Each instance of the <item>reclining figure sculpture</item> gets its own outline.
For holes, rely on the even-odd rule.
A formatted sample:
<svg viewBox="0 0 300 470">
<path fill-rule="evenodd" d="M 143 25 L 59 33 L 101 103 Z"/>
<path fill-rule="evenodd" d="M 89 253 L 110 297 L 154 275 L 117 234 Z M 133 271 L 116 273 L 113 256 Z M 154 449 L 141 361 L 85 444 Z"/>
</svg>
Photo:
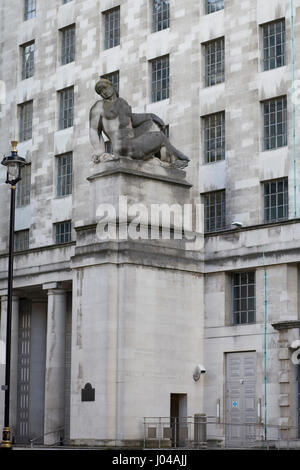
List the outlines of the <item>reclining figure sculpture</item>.
<svg viewBox="0 0 300 470">
<path fill-rule="evenodd" d="M 163 121 L 157 116 L 151 113 L 140 114 L 132 113 L 132 109 L 126 101 L 118 96 L 118 94 L 110 81 L 106 79 L 100 79 L 95 86 L 96 93 L 102 97 L 102 100 L 97 101 L 90 110 L 90 141 L 94 149 L 93 161 L 97 163 L 124 157 L 130 157 L 137 160 L 147 160 L 153 157 L 161 159 L 159 160 L 172 167 L 183 168 L 187 166 L 189 162 L 189 158 L 173 146 L 164 132 L 165 126 Z M 105 152 L 105 146 L 102 131 L 111 142 L 113 149 L 113 156 Z"/>
</svg>

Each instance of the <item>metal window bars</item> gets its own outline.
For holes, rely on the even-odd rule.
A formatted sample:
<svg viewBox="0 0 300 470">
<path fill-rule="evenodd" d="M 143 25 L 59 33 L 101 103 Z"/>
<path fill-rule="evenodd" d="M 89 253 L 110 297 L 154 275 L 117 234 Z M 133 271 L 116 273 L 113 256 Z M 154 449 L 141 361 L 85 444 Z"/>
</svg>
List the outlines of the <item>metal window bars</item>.
<svg viewBox="0 0 300 470">
<path fill-rule="evenodd" d="M 156 32 L 165 29 L 169 28 L 170 16 L 170 9 L 169 0 L 153 0 L 152 9 L 152 32 Z"/>
<path fill-rule="evenodd" d="M 120 7 L 118 7 L 105 12 L 104 13 L 105 31 L 104 44 L 104 48 L 107 49 L 114 47 L 120 44 Z"/>
</svg>

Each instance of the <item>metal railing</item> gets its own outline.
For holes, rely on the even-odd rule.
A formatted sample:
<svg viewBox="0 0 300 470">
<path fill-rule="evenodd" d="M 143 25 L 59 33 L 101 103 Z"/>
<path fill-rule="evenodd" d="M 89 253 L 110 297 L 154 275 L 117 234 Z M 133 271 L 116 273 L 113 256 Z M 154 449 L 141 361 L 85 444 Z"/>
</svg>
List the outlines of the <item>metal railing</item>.
<svg viewBox="0 0 300 470">
<path fill-rule="evenodd" d="M 35 444 L 40 445 L 55 446 L 59 445 L 63 445 L 64 441 L 64 427 L 60 427 L 56 429 L 56 430 L 45 433 L 34 438 L 29 441 L 30 443 L 30 447 L 33 448 Z M 50 444 L 45 444 L 45 437 L 52 435 L 53 435 L 53 439 L 54 438 Z"/>
<path fill-rule="evenodd" d="M 144 447 L 151 447 L 155 446 L 159 448 L 164 447 L 178 448 L 185 447 L 190 447 L 197 448 L 206 447 L 206 415 L 201 414 L 190 417 L 171 417 L 144 417 Z"/>
<path fill-rule="evenodd" d="M 247 449 L 251 448 L 278 449 L 289 449 L 300 448 L 299 428 L 295 426 L 264 425 L 263 423 L 234 423 L 222 422 L 215 417 L 201 414 L 184 418 L 156 417 L 145 417 L 143 422 L 144 426 L 144 447 L 173 448 L 190 448 L 203 449 L 224 448 Z"/>
</svg>

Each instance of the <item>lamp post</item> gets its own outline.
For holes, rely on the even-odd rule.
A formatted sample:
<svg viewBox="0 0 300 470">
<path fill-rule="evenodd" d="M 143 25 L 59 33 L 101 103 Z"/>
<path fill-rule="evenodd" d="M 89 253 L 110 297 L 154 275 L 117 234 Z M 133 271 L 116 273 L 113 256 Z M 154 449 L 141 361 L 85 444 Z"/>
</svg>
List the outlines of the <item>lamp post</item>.
<svg viewBox="0 0 300 470">
<path fill-rule="evenodd" d="M 22 169 L 26 164 L 26 160 L 18 155 L 16 141 L 12 141 L 12 150 L 10 156 L 4 157 L 1 163 L 7 167 L 7 176 L 6 183 L 10 184 L 11 190 L 10 215 L 9 246 L 8 277 L 7 313 L 6 344 L 5 380 L 4 388 L 5 392 L 4 424 L 3 431 L 3 437 L 1 445 L 1 448 L 10 449 L 12 445 L 11 440 L 10 423 L 10 373 L 11 351 L 11 330 L 12 308 L 13 267 L 14 241 L 15 206 L 16 185 L 21 179 L 21 173 Z"/>
</svg>

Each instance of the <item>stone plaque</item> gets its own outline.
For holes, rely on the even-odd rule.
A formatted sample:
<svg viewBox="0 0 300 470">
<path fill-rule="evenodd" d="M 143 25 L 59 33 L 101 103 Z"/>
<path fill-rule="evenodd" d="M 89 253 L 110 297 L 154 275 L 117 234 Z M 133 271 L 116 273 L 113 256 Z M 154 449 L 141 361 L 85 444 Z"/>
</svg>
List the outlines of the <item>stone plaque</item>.
<svg viewBox="0 0 300 470">
<path fill-rule="evenodd" d="M 91 401 L 95 401 L 95 390 L 90 383 L 87 383 L 84 388 L 84 389 L 81 390 L 81 401 L 84 402 Z"/>
</svg>

